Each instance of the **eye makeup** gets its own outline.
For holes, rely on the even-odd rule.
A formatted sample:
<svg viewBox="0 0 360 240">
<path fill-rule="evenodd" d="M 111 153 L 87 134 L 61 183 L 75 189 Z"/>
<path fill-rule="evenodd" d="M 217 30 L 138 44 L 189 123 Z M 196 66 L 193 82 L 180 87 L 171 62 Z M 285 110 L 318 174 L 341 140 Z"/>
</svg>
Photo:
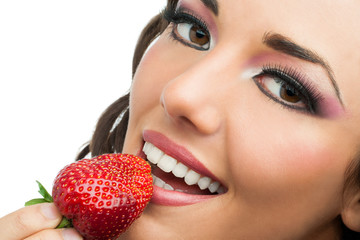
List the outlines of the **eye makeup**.
<svg viewBox="0 0 360 240">
<path fill-rule="evenodd" d="M 181 43 L 186 46 L 202 51 L 209 50 L 212 40 L 206 23 L 201 17 L 196 15 L 190 11 L 184 8 L 180 7 L 175 10 L 171 8 L 166 8 L 163 12 L 163 16 L 168 22 L 173 24 L 172 26 L 171 37 L 175 40 Z"/>
<path fill-rule="evenodd" d="M 244 74 L 243 78 L 252 79 L 261 92 L 273 101 L 290 110 L 294 110 L 317 117 L 331 119 L 336 118 L 344 114 L 345 112 L 341 104 L 333 93 L 329 92 L 327 88 L 322 86 L 313 78 L 308 76 L 306 72 L 302 69 L 287 65 L 276 64 L 272 63 L 265 64 L 258 68 L 251 70 Z M 279 97 L 280 91 L 275 95 L 271 89 L 271 85 L 275 85 L 278 91 L 281 87 L 288 94 L 296 94 L 299 98 L 299 102 L 293 104 Z M 272 81 L 273 84 L 266 84 L 265 81 Z"/>
<path fill-rule="evenodd" d="M 261 91 L 270 98 L 286 107 L 293 109 L 310 113 L 316 115 L 318 111 L 318 103 L 321 101 L 322 97 L 321 93 L 315 88 L 311 82 L 307 80 L 306 76 L 297 71 L 297 70 L 290 67 L 283 67 L 279 65 L 264 65 L 260 73 L 253 77 L 253 79 Z M 271 93 L 267 86 L 276 86 L 272 89 L 276 88 L 278 84 L 279 90 L 279 94 L 284 98 L 276 97 L 276 93 Z M 273 84 L 266 84 L 265 81 L 273 81 Z M 287 95 L 288 99 L 284 99 Z M 298 104 L 301 100 L 302 104 Z"/>
<path fill-rule="evenodd" d="M 179 0 L 177 4 L 177 5 L 170 6 L 170 9 L 165 9 L 165 11 L 168 11 L 179 12 L 181 9 L 197 18 L 203 22 L 206 26 L 211 36 L 214 44 L 216 42 L 218 34 L 215 22 L 215 17 L 211 9 L 210 9 L 201 2 L 203 1 L 197 0 Z"/>
<path fill-rule="evenodd" d="M 304 57 L 311 53 L 311 56 L 317 56 L 315 53 L 302 49 L 307 55 L 303 54 L 299 56 L 292 53 L 294 46 L 301 48 L 293 42 L 283 36 L 276 34 L 265 33 L 262 43 L 267 47 L 272 48 L 273 51 L 262 51 L 261 61 L 255 60 L 257 68 L 261 67 L 261 70 L 251 77 L 261 92 L 272 100 L 290 110 L 297 111 L 314 116 L 329 118 L 335 118 L 345 112 L 339 94 L 335 95 L 331 86 L 325 83 L 328 79 L 328 75 L 320 73 L 321 67 L 328 66 L 325 61 L 311 61 Z M 192 1 L 188 0 L 179 0 L 178 4 L 166 9 L 163 13 L 164 18 L 172 25 L 171 38 L 184 45 L 198 50 L 205 51 L 215 46 L 218 32 L 215 22 L 217 18 L 213 16 L 213 12 L 209 9 L 199 0 Z M 189 41 L 190 32 L 194 27 L 201 30 L 200 36 L 207 36 L 209 40 L 209 44 L 194 44 L 194 41 Z M 279 92 L 274 95 L 274 88 Z M 278 97 L 285 96 L 287 100 Z M 268 86 L 273 87 L 268 90 Z"/>
<path fill-rule="evenodd" d="M 293 111 L 298 111 L 316 117 L 327 119 L 337 118 L 342 116 L 346 113 L 345 109 L 334 88 L 331 81 L 329 79 L 327 71 L 323 69 L 322 65 L 316 64 L 302 60 L 290 55 L 270 49 L 260 48 L 249 57 L 241 66 L 241 79 L 246 81 L 252 79 L 261 92 L 273 101 L 280 104 L 286 108 Z M 271 89 L 275 84 L 278 91 L 280 86 L 289 91 L 290 94 L 295 93 L 301 95 L 301 102 L 295 104 L 282 101 L 284 99 L 279 98 L 279 93 L 273 95 L 274 91 Z M 273 84 L 265 84 L 270 81 Z"/>
</svg>

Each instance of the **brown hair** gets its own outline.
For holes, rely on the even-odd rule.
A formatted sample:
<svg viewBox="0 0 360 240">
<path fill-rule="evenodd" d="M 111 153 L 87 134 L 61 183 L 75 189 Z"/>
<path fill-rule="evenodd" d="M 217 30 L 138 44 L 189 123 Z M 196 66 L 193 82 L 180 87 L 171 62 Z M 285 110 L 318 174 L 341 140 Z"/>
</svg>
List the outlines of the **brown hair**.
<svg viewBox="0 0 360 240">
<path fill-rule="evenodd" d="M 121 97 L 108 107 L 103 113 L 99 119 L 90 143 L 86 144 L 84 148 L 79 153 L 76 159 L 78 160 L 83 158 L 90 152 L 92 157 L 106 153 L 122 152 L 124 140 L 127 129 L 129 114 L 129 93 Z M 168 24 L 168 22 L 163 19 L 162 14 L 158 14 L 149 22 L 140 35 L 139 39 L 136 46 L 133 58 L 132 75 L 134 75 L 138 65 L 145 51 L 152 41 L 164 31 Z M 118 124 L 115 122 L 120 119 Z"/>
<path fill-rule="evenodd" d="M 90 153 L 92 157 L 107 153 L 122 152 L 125 136 L 127 129 L 129 117 L 129 100 L 130 92 L 121 97 L 108 107 L 100 117 L 91 140 L 78 154 L 76 158 L 78 161 Z M 152 41 L 162 33 L 169 23 L 164 19 L 161 13 L 152 19 L 146 26 L 141 33 L 134 52 L 132 67 L 132 75 L 133 77 L 144 53 Z M 345 176 L 345 189 L 352 186 L 360 187 L 360 154 L 358 154 L 349 166 Z M 342 223 L 341 224 L 343 233 L 341 239 L 344 240 L 360 240 L 360 233 L 357 233 L 350 230 Z M 173 9 L 176 5 L 178 0 L 168 0 L 167 7 Z"/>
</svg>

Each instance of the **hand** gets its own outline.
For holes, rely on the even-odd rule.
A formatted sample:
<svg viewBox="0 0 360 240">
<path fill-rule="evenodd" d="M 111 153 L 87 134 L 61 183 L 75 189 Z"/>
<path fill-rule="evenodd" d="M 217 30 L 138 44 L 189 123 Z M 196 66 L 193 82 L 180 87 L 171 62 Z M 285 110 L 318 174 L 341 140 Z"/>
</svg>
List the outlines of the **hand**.
<svg viewBox="0 0 360 240">
<path fill-rule="evenodd" d="M 53 240 L 79 240 L 83 238 L 73 229 L 55 229 L 60 222 L 62 217 L 53 203 L 44 203 L 22 208 L 1 218 L 0 219 L 0 235 L 2 240 L 39 240 L 37 239 L 46 240 L 44 239 Z"/>
</svg>

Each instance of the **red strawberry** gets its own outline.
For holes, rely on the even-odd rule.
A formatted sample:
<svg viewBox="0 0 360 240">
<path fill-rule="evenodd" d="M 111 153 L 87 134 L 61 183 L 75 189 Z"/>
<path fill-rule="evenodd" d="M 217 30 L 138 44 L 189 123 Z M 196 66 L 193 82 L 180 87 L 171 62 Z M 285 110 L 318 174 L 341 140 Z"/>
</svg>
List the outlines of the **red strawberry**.
<svg viewBox="0 0 360 240">
<path fill-rule="evenodd" d="M 104 240 L 115 239 L 129 227 L 140 215 L 149 201 L 152 195 L 152 181 L 150 165 L 142 159 L 133 155 L 121 154 L 108 154 L 90 159 L 86 159 L 70 164 L 60 171 L 55 180 L 52 194 L 55 204 L 63 215 L 72 222 L 72 224 L 85 239 L 90 240 L 94 239 L 99 240 Z"/>
</svg>

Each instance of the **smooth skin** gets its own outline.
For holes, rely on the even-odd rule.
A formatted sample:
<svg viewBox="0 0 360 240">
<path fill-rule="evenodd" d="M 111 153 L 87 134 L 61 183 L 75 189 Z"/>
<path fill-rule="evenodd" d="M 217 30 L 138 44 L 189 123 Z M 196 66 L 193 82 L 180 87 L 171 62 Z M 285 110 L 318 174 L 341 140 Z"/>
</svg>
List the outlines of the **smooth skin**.
<svg viewBox="0 0 360 240">
<path fill-rule="evenodd" d="M 81 235 L 77 233 L 74 229 L 55 229 L 60 222 L 62 218 L 61 214 L 53 203 L 44 203 L 26 207 L 25 207 L 5 216 L 0 219 L 0 224 L 1 228 L 0 233 L 1 239 L 6 240 L 18 240 L 22 239 L 29 240 L 51 239 L 56 240 L 78 240 L 82 239 Z"/>
<path fill-rule="evenodd" d="M 172 38 L 173 25 L 169 26 L 143 58 L 135 75 L 131 91 L 130 116 L 124 151 L 136 154 L 141 149 L 143 130 L 157 131 L 188 150 L 218 178 L 229 189 L 224 195 L 192 205 L 173 207 L 150 203 L 144 214 L 122 238 L 127 239 L 245 239 L 268 240 L 291 239 L 331 240 L 339 237 L 339 219 L 343 218 L 346 225 L 360 232 L 360 195 L 357 190 L 343 196 L 345 172 L 360 144 L 360 81 L 360 31 L 353 31 L 360 28 L 360 1 L 346 1 L 304 0 L 300 1 L 264 0 L 241 1 L 237 0 L 218 0 L 219 12 L 217 16 L 199 0 L 182 0 L 180 6 L 205 21 L 211 36 L 209 51 L 201 51 L 190 46 L 193 42 L 185 35 L 186 23 L 178 24 L 175 31 L 177 38 Z M 264 65 L 268 66 L 294 69 L 307 79 L 322 96 L 318 111 L 313 114 L 286 107 L 270 88 L 271 83 L 277 85 L 273 77 L 261 78 L 265 83 L 261 92 L 253 79 Z M 310 62 L 277 50 L 264 44 L 264 36 L 269 33 L 284 36 L 293 42 L 317 54 L 327 65 Z M 340 90 L 338 97 L 326 67 L 330 67 Z M 264 92 L 274 97 L 270 98 Z"/>
<path fill-rule="evenodd" d="M 200 51 L 171 38 L 172 24 L 160 37 L 143 58 L 137 70 L 131 90 L 130 115 L 129 125 L 123 152 L 137 154 L 143 145 L 143 130 L 153 130 L 161 133 L 176 143 L 186 148 L 227 187 L 228 191 L 219 197 L 192 205 L 177 207 L 164 206 L 150 203 L 144 213 L 121 238 L 137 240 L 146 239 L 190 239 L 323 240 L 339 239 L 339 218 L 351 229 L 360 232 L 360 192 L 353 187 L 343 195 L 345 172 L 360 145 L 360 81 L 360 16 L 360 2 L 356 0 L 304 0 L 300 1 L 266 0 L 218 0 L 219 12 L 217 16 L 199 0 L 183 0 L 182 4 L 206 22 L 211 36 L 210 50 Z M 254 78 L 264 65 L 292 67 L 308 79 L 323 98 L 316 115 L 288 107 L 263 92 L 270 91 L 264 84 L 262 92 L 256 84 Z M 0 228 L 6 240 L 17 240 L 29 237 L 35 239 L 40 233 L 46 239 L 62 239 L 64 231 L 50 230 L 60 221 L 60 217 L 44 218 L 39 205 L 22 209 L 1 219 Z M 340 91 L 338 97 L 325 67 L 278 51 L 263 43 L 264 35 L 270 32 L 280 34 L 297 44 L 315 52 L 324 59 L 331 68 Z M 273 78 L 257 78 L 262 83 L 275 83 Z M 54 234 L 46 237 L 42 234 Z"/>
</svg>

